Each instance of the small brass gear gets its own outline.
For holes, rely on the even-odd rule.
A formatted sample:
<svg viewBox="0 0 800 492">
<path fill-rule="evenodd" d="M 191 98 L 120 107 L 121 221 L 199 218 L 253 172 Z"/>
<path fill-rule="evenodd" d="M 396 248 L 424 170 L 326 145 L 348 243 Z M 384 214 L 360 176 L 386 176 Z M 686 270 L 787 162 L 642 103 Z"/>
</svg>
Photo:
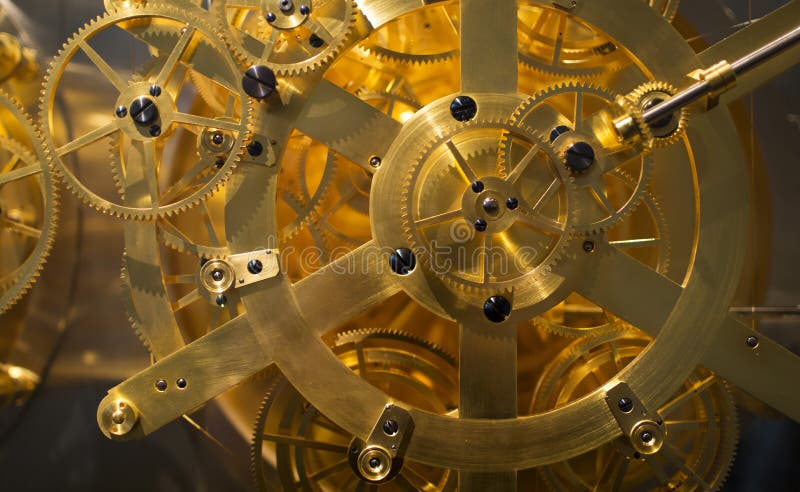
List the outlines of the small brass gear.
<svg viewBox="0 0 800 492">
<path fill-rule="evenodd" d="M 305 490 L 354 490 L 359 480 L 346 461 L 352 436 L 325 417 L 297 392 L 277 370 L 272 370 L 267 383 L 268 391 L 261 405 L 254 429 L 251 447 L 251 468 L 257 489 L 262 491 L 296 486 Z M 342 362 L 372 384 L 386 390 L 399 400 L 433 412 L 444 414 L 455 410 L 457 403 L 457 369 L 455 358 L 437 346 L 415 335 L 387 329 L 361 329 L 337 334 L 333 349 Z M 400 486 L 402 490 L 437 491 L 454 491 L 456 487 L 456 474 L 449 470 L 408 462 L 392 483 Z"/>
<path fill-rule="evenodd" d="M 225 40 L 242 63 L 248 65 L 264 65 L 272 69 L 276 74 L 284 76 L 299 76 L 326 66 L 338 55 L 350 40 L 355 27 L 356 7 L 353 0 L 249 0 L 244 2 L 237 0 L 215 0 L 211 8 L 216 15 Z"/>
<path fill-rule="evenodd" d="M 409 171 L 402 190 L 403 202 L 402 226 L 409 244 L 423 265 L 453 289 L 477 294 L 513 288 L 518 282 L 530 282 L 548 273 L 570 238 L 575 217 L 575 186 L 560 157 L 545 138 L 530 128 L 512 125 L 504 121 L 477 118 L 455 128 L 429 143 Z M 478 181 L 470 184 L 452 157 L 456 153 L 467 167 L 471 168 Z M 439 255 L 445 248 L 449 251 L 444 259 L 452 261 L 452 267 L 441 268 Z M 501 248 L 501 266 L 491 263 L 495 246 Z M 502 236 L 501 246 L 492 244 L 496 233 Z M 436 194 L 424 193 L 425 189 L 436 189 Z"/>
<path fill-rule="evenodd" d="M 53 61 L 45 81 L 41 109 L 46 147 L 66 185 L 93 208 L 123 218 L 148 219 L 173 215 L 196 205 L 219 188 L 230 175 L 241 158 L 250 132 L 253 104 L 241 87 L 239 69 L 214 29 L 193 12 L 159 4 L 153 4 L 104 15 L 96 19 L 77 32 Z M 108 113 L 94 129 L 69 142 L 62 142 L 52 124 L 57 105 L 52 104 L 60 89 L 62 77 L 78 52 L 83 52 L 119 95 L 116 102 L 109 101 Z M 184 183 L 179 176 L 169 183 L 163 183 L 161 163 L 166 146 L 171 145 L 176 135 L 206 131 L 217 130 L 230 133 L 232 145 L 222 165 L 202 170 L 194 175 L 199 181 Z M 146 44 L 154 51 L 163 51 L 174 55 L 153 80 L 142 80 L 137 75 L 126 80 L 109 65 L 90 43 L 93 38 L 113 27 L 118 27 Z M 184 69 L 192 70 L 197 57 L 212 57 L 216 63 L 214 79 L 229 91 L 230 112 L 215 118 L 184 112 L 178 109 L 177 102 L 182 85 L 173 83 L 173 74 Z M 115 179 L 119 180 L 121 174 L 129 184 L 124 200 L 119 197 L 102 196 L 90 185 L 83 182 L 68 164 L 67 158 L 99 141 L 119 137 L 123 172 L 116 171 Z M 143 26 L 153 31 L 173 34 L 159 37 L 137 36 Z M 136 197 L 131 196 L 130 190 L 136 190 Z M 173 41 L 165 45 L 164 38 Z"/>
<path fill-rule="evenodd" d="M 0 248 L 3 252 L 0 264 L 0 313 L 5 312 L 24 296 L 37 280 L 55 240 L 58 219 L 59 203 L 58 188 L 43 147 L 41 136 L 25 112 L 12 98 L 0 90 L 0 115 L 4 135 L 0 137 Z"/>
<path fill-rule="evenodd" d="M 682 108 L 678 112 L 648 126 L 653 146 L 657 148 L 671 145 L 677 142 L 684 136 L 689 117 L 689 112 L 688 108 Z M 661 81 L 649 81 L 640 85 L 625 97 L 640 111 L 646 110 L 649 106 L 657 104 L 667 100 L 677 93 L 678 89 L 668 83 Z"/>
<path fill-rule="evenodd" d="M 616 483 L 624 490 L 718 490 L 724 482 L 731 466 L 738 436 L 735 408 L 732 397 L 725 383 L 709 371 L 698 367 L 667 402 L 658 409 L 667 431 L 667 440 L 661 452 L 643 459 L 627 455 L 624 448 L 613 443 L 607 443 L 584 455 L 543 467 L 538 470 L 553 491 L 603 490 Z M 545 371 L 538 384 L 531 405 L 531 412 L 538 413 L 562 406 L 610 380 L 646 348 L 651 340 L 634 330 L 619 329 L 601 335 L 578 340 L 565 349 Z"/>
<path fill-rule="evenodd" d="M 554 146 L 566 155 L 573 145 L 589 144 L 593 153 L 593 164 L 586 170 L 571 170 L 578 190 L 578 218 L 575 225 L 575 232 L 588 234 L 604 232 L 624 220 L 640 203 L 650 180 L 653 163 L 651 155 L 638 146 L 622 147 L 616 139 L 612 139 L 598 132 L 591 117 L 605 110 L 618 110 L 615 101 L 619 97 L 601 87 L 581 82 L 569 82 L 552 86 L 530 97 L 515 111 L 512 120 L 521 125 L 533 126 L 539 132 L 548 133 Z M 632 187 L 630 183 L 631 176 L 635 176 Z M 593 111 L 592 116 L 587 116 L 586 111 Z"/>
</svg>

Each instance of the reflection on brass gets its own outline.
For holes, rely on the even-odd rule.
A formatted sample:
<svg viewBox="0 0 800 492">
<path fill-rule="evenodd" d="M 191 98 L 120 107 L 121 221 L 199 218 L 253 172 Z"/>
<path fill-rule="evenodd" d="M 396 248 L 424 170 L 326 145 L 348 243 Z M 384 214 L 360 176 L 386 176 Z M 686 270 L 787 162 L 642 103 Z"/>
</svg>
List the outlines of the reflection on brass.
<svg viewBox="0 0 800 492">
<path fill-rule="evenodd" d="M 557 490 L 716 489 L 726 478 L 736 440 L 734 405 L 722 378 L 795 419 L 800 419 L 800 401 L 785 388 L 800 368 L 798 357 L 728 313 L 745 259 L 749 179 L 731 115 L 722 106 L 688 117 L 683 104 L 655 122 L 645 116 L 679 97 L 686 74 L 707 66 L 671 24 L 678 1 L 400 0 L 216 0 L 208 11 L 201 2 L 105 1 L 108 13 L 79 30 L 56 56 L 45 79 L 39 126 L 45 141 L 25 123 L 0 137 L 0 149 L 8 153 L 0 178 L 3 302 L 16 300 L 31 283 L 45 255 L 57 202 L 47 161 L 75 195 L 124 227 L 123 296 L 133 328 L 152 355 L 152 365 L 108 391 L 96 414 L 102 433 L 117 441 L 144 437 L 219 396 L 235 426 L 247 427 L 265 390 L 251 443 L 253 465 L 259 489 L 481 491 L 537 490 L 543 482 Z M 84 81 L 88 70 L 98 86 L 96 112 L 64 96 L 72 76 Z M 244 72 L 276 75 L 275 95 L 257 102 L 243 88 Z M 112 62 L 108 36 L 131 45 L 132 67 Z M 733 46 L 725 39 L 710 52 L 730 60 L 741 56 L 739 34 Z M 729 71 L 702 72 L 719 91 L 729 87 Z M 40 198 L 41 203 L 15 216 L 11 198 Z M 80 121 L 69 139 L 59 129 L 61 117 Z M 5 189 L 27 177 L 31 186 L 7 198 Z M 403 251 L 403 269 L 389 264 L 396 251 Z M 767 69 L 747 74 L 749 81 L 774 75 Z M 774 15 L 746 29 L 764 30 Z M 22 259 L 19 276 L 8 258 Z"/>
</svg>

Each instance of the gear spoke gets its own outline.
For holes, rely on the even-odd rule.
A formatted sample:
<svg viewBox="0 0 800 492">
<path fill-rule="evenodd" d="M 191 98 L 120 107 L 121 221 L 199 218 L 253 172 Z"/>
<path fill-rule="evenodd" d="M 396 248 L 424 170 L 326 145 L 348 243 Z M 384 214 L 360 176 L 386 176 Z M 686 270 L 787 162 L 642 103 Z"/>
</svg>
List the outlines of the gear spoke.
<svg viewBox="0 0 800 492">
<path fill-rule="evenodd" d="M 800 372 L 800 358 L 786 348 L 746 325 L 737 315 L 729 314 L 706 354 L 701 358 L 701 364 L 733 384 L 796 421 L 800 423 L 800 397 L 795 389 L 794 379 Z"/>
<path fill-rule="evenodd" d="M 190 42 L 196 31 L 194 28 L 186 26 L 183 31 L 179 39 L 170 53 L 163 65 L 160 72 L 156 78 L 156 85 L 161 86 L 166 86 L 175 72 L 177 67 L 185 53 Z"/>
<path fill-rule="evenodd" d="M 478 93 L 508 93 L 512 94 L 517 92 L 518 55 L 517 24 L 517 0 L 497 0 L 489 2 L 484 0 L 461 0 L 461 65 L 462 91 Z"/>
<path fill-rule="evenodd" d="M 459 169 L 465 178 L 468 184 L 478 181 L 478 179 L 469 164 L 453 142 L 451 140 L 444 142 L 457 163 Z"/>
<path fill-rule="evenodd" d="M 34 164 L 32 165 L 27 165 L 16 170 L 0 174 L 0 186 L 35 175 L 42 173 L 44 169 L 38 164 Z"/>
<path fill-rule="evenodd" d="M 515 184 L 523 174 L 528 167 L 539 152 L 540 149 L 538 145 L 534 145 L 517 164 L 512 171 L 506 178 L 506 181 L 511 184 Z M 557 184 L 561 181 L 556 177 L 554 183 Z"/>
<path fill-rule="evenodd" d="M 174 122 L 192 126 L 193 126 L 223 130 L 234 131 L 234 132 L 239 130 L 240 126 L 237 122 L 233 122 L 186 113 L 176 112 L 174 116 Z"/>
<path fill-rule="evenodd" d="M 414 220 L 414 224 L 419 228 L 429 227 L 461 219 L 463 219 L 463 211 L 460 209 L 450 211 L 420 219 Z"/>
<path fill-rule="evenodd" d="M 349 461 L 346 459 L 339 461 L 335 462 L 332 464 L 320 469 L 308 477 L 311 482 L 320 481 L 330 477 L 340 472 L 346 471 L 350 471 Z"/>
<path fill-rule="evenodd" d="M 42 234 L 42 230 L 5 217 L 0 218 L 7 228 L 16 232 L 22 235 L 35 239 L 39 239 Z"/>
<path fill-rule="evenodd" d="M 298 437 L 269 433 L 265 433 L 261 435 L 265 441 L 269 441 L 287 445 L 296 446 L 324 451 L 339 453 L 346 453 L 349 447 L 345 445 L 339 445 L 326 442 Z"/>
<path fill-rule="evenodd" d="M 78 44 L 79 48 L 83 51 L 94 65 L 109 82 L 115 87 L 118 92 L 122 93 L 127 88 L 128 84 L 120 76 L 102 57 L 102 56 L 89 45 L 88 41 L 84 40 Z"/>
<path fill-rule="evenodd" d="M 390 146 L 399 133 L 402 125 L 397 121 L 350 93 L 330 82 L 323 80 L 317 86 L 295 124 L 297 129 L 373 174 L 376 169 L 369 164 L 373 157 L 384 157 Z"/>
<path fill-rule="evenodd" d="M 676 303 L 682 292 L 682 287 L 628 255 L 613 247 L 607 247 L 595 253 L 594 257 L 596 269 L 591 281 L 581 283 L 575 291 L 619 317 L 625 320 L 654 337 L 657 335 Z M 610 290 L 608 285 L 621 286 Z"/>
<path fill-rule="evenodd" d="M 117 123 L 112 121 L 56 149 L 56 156 L 61 157 L 74 152 L 91 144 L 103 138 L 110 136 L 119 130 Z"/>
</svg>

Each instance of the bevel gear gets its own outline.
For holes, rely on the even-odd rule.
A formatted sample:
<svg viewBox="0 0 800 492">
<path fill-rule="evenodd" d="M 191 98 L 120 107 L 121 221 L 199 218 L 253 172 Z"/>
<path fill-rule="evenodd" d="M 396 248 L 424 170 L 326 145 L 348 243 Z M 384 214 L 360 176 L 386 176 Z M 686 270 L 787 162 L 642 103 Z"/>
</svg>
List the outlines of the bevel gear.
<svg viewBox="0 0 800 492">
<path fill-rule="evenodd" d="M 299 487 L 305 490 L 352 490 L 360 480 L 346 462 L 352 436 L 328 419 L 301 396 L 277 370 L 272 370 L 267 383 L 268 390 L 256 418 L 251 446 L 251 468 L 257 489 L 263 491 L 281 485 L 285 488 Z M 412 334 L 387 329 L 359 329 L 338 334 L 335 338 L 333 350 L 343 363 L 370 383 L 389 392 L 396 399 L 436 413 L 448 413 L 456 409 L 458 388 L 455 358 L 436 345 Z M 386 487 L 392 491 L 395 484 L 401 490 L 440 491 L 455 491 L 456 475 L 449 470 L 407 462 L 400 474 Z"/>
<path fill-rule="evenodd" d="M 607 443 L 584 455 L 543 467 L 539 471 L 552 490 L 563 491 L 610 489 L 614 483 L 621 490 L 718 490 L 725 481 L 732 463 L 738 435 L 735 405 L 725 382 L 706 370 L 698 367 L 680 388 L 657 411 L 666 428 L 667 440 L 659 453 L 641 459 L 618 441 Z M 645 349 L 651 340 L 634 331 L 617 330 L 605 334 L 576 341 L 564 350 L 542 375 L 531 403 L 531 411 L 537 413 L 565 405 L 608 381 Z"/>
<path fill-rule="evenodd" d="M 648 125 L 653 147 L 665 147 L 673 144 L 680 140 L 685 133 L 689 117 L 689 109 L 685 107 L 672 114 L 660 120 Z M 626 96 L 633 106 L 639 109 L 637 115 L 649 108 L 669 99 L 678 92 L 677 88 L 668 83 L 656 80 L 643 83 Z"/>
<path fill-rule="evenodd" d="M 571 169 L 579 190 L 577 207 L 579 211 L 575 227 L 575 232 L 588 234 L 603 232 L 618 224 L 639 205 L 648 185 L 652 172 L 653 160 L 647 149 L 634 145 L 621 145 L 616 139 L 604 134 L 595 120 L 595 116 L 606 110 L 618 111 L 615 101 L 622 98 L 603 88 L 581 82 L 569 82 L 552 86 L 529 98 L 516 110 L 512 119 L 519 124 L 532 126 L 540 132 L 549 133 L 552 144 L 566 156 L 574 145 L 588 145 L 592 152 L 592 161 L 586 169 Z M 628 186 L 632 175 L 634 186 Z"/>
<path fill-rule="evenodd" d="M 0 130 L 3 134 L 0 138 L 0 249 L 3 253 L 0 262 L 0 313 L 5 312 L 24 296 L 37 280 L 54 242 L 57 228 L 59 205 L 58 187 L 43 147 L 41 136 L 28 116 L 15 100 L 0 91 Z"/>
<path fill-rule="evenodd" d="M 252 0 L 245 2 L 230 0 L 215 0 L 211 8 L 217 17 L 225 40 L 242 63 L 248 65 L 265 65 L 281 76 L 299 76 L 321 68 L 331 62 L 349 42 L 355 26 L 356 7 L 353 0 Z"/>
<path fill-rule="evenodd" d="M 548 274 L 570 237 L 575 217 L 575 190 L 573 181 L 555 150 L 540 134 L 527 127 L 513 126 L 505 121 L 477 118 L 447 132 L 430 142 L 408 171 L 401 193 L 403 197 L 402 227 L 409 244 L 422 264 L 453 289 L 475 294 L 511 290 L 520 283 L 528 283 Z M 466 165 L 478 180 L 471 184 L 460 167 Z M 495 246 L 492 239 L 496 233 L 503 237 L 502 246 Z M 449 260 L 447 269 L 437 263 Z M 500 248 L 497 259 L 491 251 Z M 474 156 L 471 162 L 464 156 Z M 424 191 L 436 190 L 435 194 Z"/>
<path fill-rule="evenodd" d="M 196 205 L 213 192 L 229 177 L 242 155 L 249 135 L 252 116 L 252 102 L 241 87 L 239 69 L 214 29 L 193 12 L 159 4 L 152 4 L 98 17 L 75 34 L 53 61 L 46 78 L 41 107 L 46 147 L 66 185 L 84 201 L 95 209 L 124 218 L 147 219 L 173 215 Z M 114 102 L 109 101 L 105 123 L 69 142 L 59 144 L 53 123 L 57 105 L 53 104 L 59 90 L 62 77 L 79 51 L 84 53 L 120 96 Z M 126 80 L 110 66 L 90 44 L 91 39 L 113 27 L 119 27 L 136 39 L 143 40 L 151 50 L 174 55 L 152 80 L 139 80 L 137 76 Z M 164 185 L 160 165 L 166 147 L 174 144 L 173 137 L 186 133 L 200 133 L 205 130 L 230 132 L 232 142 L 231 149 L 221 166 L 214 162 L 210 169 L 199 161 L 193 172 Z M 63 159 L 109 137 L 120 138 L 124 179 L 128 182 L 124 201 L 119 197 L 103 197 L 90 185 L 83 182 Z M 217 118 L 182 112 L 177 105 L 182 85 L 174 86 L 175 73 L 185 69 L 198 71 L 212 78 L 229 92 L 229 112 Z M 205 73 L 210 64 L 214 66 L 211 75 Z M 153 32 L 172 35 L 162 36 L 148 36 Z M 202 66 L 194 65 L 202 59 Z M 192 178 L 187 182 L 181 178 Z"/>
</svg>

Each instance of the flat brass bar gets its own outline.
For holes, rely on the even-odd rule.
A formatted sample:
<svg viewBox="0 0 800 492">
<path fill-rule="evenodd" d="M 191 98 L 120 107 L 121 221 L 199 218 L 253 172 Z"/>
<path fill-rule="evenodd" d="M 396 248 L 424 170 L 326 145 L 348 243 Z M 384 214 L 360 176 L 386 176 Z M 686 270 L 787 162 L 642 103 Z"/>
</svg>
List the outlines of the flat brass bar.
<svg viewBox="0 0 800 492">
<path fill-rule="evenodd" d="M 735 315 L 728 315 L 716 340 L 701 360 L 702 365 L 713 371 L 723 378 L 792 419 L 800 423 L 800 394 L 797 390 L 796 379 L 800 371 L 800 358 L 776 342 L 749 327 Z"/>
<path fill-rule="evenodd" d="M 517 93 L 518 82 L 517 0 L 461 0 L 461 65 L 462 91 L 477 93 Z"/>
</svg>

